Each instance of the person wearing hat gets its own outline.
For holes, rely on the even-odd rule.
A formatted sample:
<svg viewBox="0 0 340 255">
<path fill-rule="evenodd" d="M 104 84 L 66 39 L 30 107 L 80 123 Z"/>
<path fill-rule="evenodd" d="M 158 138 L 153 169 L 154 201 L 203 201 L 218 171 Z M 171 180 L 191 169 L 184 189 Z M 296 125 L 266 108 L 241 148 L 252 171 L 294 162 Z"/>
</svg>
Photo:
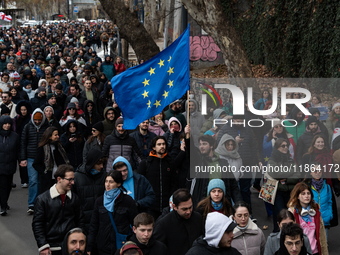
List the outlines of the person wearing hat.
<svg viewBox="0 0 340 255">
<path fill-rule="evenodd" d="M 204 235 L 200 236 L 193 244 L 192 248 L 185 255 L 241 255 L 241 253 L 236 249 L 232 247 L 232 243 L 234 236 L 233 230 L 238 226 L 233 220 L 222 214 L 217 212 L 208 213 L 207 218 L 205 225 L 205 231 Z"/>
<path fill-rule="evenodd" d="M 165 120 L 169 120 L 172 117 L 176 117 L 180 122 L 182 127 L 186 127 L 187 123 L 186 119 L 184 116 L 181 112 L 181 102 L 180 100 L 176 100 L 170 104 L 169 108 L 166 112 L 165 110 Z"/>
<path fill-rule="evenodd" d="M 20 153 L 20 160 L 21 158 L 20 166 L 23 167 L 27 166 L 27 168 L 29 179 L 28 209 L 27 214 L 34 214 L 34 205 L 38 192 L 38 172 L 34 169 L 32 165 L 35 157 L 37 153 L 38 144 L 43 134 L 48 127 L 48 122 L 47 124 L 46 118 L 43 112 L 39 107 L 32 112 L 30 123 L 26 124 L 22 132 L 21 140 Z"/>
<path fill-rule="evenodd" d="M 65 102 L 64 108 L 66 108 L 68 104 L 71 100 L 73 97 L 77 98 L 77 99 L 79 103 L 79 107 L 82 108 L 84 105 L 85 100 L 86 102 L 86 97 L 83 97 L 80 93 L 80 88 L 78 84 L 70 84 L 69 88 L 70 94 L 66 99 Z"/>
<path fill-rule="evenodd" d="M 322 133 L 320 128 L 318 125 L 318 121 L 316 117 L 314 116 L 309 116 L 306 122 L 306 129 L 304 133 L 299 137 L 296 148 L 295 158 L 297 162 L 298 166 L 303 164 L 303 160 L 302 158 L 304 154 L 308 152 L 308 150 L 310 147 L 315 136 L 320 135 L 324 136 L 325 145 L 328 149 L 329 145 L 329 144 L 326 139 L 326 135 Z"/>
<path fill-rule="evenodd" d="M 296 145 L 297 143 L 298 139 L 305 131 L 306 127 L 304 119 L 305 119 L 305 115 L 303 113 L 298 107 L 294 106 L 293 108 L 286 118 L 287 120 L 284 121 L 284 125 L 286 129 L 289 133 L 293 135 L 293 138 Z"/>
<path fill-rule="evenodd" d="M 207 190 L 207 197 L 200 201 L 198 205 L 197 206 L 196 211 L 200 213 L 202 215 L 203 221 L 202 220 L 204 228 L 205 224 L 208 213 L 216 211 L 225 215 L 229 217 L 233 213 L 231 204 L 225 196 L 226 192 L 226 189 L 224 181 L 220 179 L 211 179 L 209 182 Z"/>
<path fill-rule="evenodd" d="M 83 151 L 83 163 L 86 163 L 88 154 L 89 154 L 89 151 L 93 149 L 101 150 L 106 136 L 103 134 L 104 128 L 103 123 L 100 121 L 99 121 L 92 126 L 91 131 L 92 136 L 89 136 L 85 144 Z"/>
<path fill-rule="evenodd" d="M 173 194 L 173 204 L 174 210 L 169 213 L 165 216 L 156 222 L 153 234 L 154 238 L 159 241 L 163 243 L 167 246 L 169 255 L 182 255 L 187 254 L 195 240 L 201 236 L 202 232 L 202 219 L 201 215 L 193 210 L 193 205 L 191 195 L 188 189 L 177 189 Z M 222 222 L 219 222 L 220 226 L 222 226 Z M 211 227 L 206 226 L 207 230 Z"/>
<path fill-rule="evenodd" d="M 36 90 L 34 98 L 31 99 L 30 102 L 32 106 L 33 110 L 43 107 L 46 103 L 47 98 L 46 95 L 46 88 L 42 86 Z"/>
<path fill-rule="evenodd" d="M 119 251 L 118 249 L 116 253 L 119 255 L 128 255 L 126 254 L 133 255 L 143 255 L 143 253 L 140 248 L 136 245 L 137 244 L 131 241 L 129 241 L 125 243 Z"/>
<path fill-rule="evenodd" d="M 95 202 L 97 198 L 104 194 L 105 189 L 105 185 L 106 172 L 104 168 L 105 160 L 104 154 L 96 148 L 91 148 L 88 153 L 87 160 L 81 165 L 76 169 L 73 190 L 78 196 L 82 202 L 82 208 L 84 215 L 85 231 L 88 233 Z"/>
<path fill-rule="evenodd" d="M 6 69 L 7 65 L 7 63 L 8 63 L 6 59 L 6 55 L 5 54 L 1 54 L 0 61 L 0 72 L 2 72 Z"/>
<path fill-rule="evenodd" d="M 123 118 L 121 117 L 116 120 L 115 125 L 116 129 L 112 131 L 112 133 L 105 138 L 102 150 L 104 154 L 108 156 L 108 161 L 106 169 L 107 172 L 111 171 L 112 165 L 114 161 L 118 156 L 122 156 L 126 158 L 134 169 L 136 169 L 142 160 L 142 155 L 134 138 L 129 135 L 128 131 L 123 129 Z"/>
</svg>

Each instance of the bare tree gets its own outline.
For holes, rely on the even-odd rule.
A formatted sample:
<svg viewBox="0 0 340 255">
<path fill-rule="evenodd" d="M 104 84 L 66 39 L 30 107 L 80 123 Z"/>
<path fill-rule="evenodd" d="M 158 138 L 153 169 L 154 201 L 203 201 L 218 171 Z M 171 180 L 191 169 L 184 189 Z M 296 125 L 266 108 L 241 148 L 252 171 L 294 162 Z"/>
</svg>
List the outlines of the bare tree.
<svg viewBox="0 0 340 255">
<path fill-rule="evenodd" d="M 138 20 L 137 15 L 135 11 L 131 11 L 129 5 L 129 0 L 125 3 L 121 0 L 100 0 L 103 8 L 114 23 L 118 26 L 119 30 L 120 37 L 126 40 L 131 45 L 134 50 L 138 60 L 142 59 L 147 60 L 151 58 L 160 52 L 159 48 L 145 28 Z"/>
<path fill-rule="evenodd" d="M 240 38 L 235 29 L 227 18 L 224 12 L 220 0 L 182 0 L 182 2 L 192 17 L 214 40 L 221 50 L 228 70 L 228 75 L 230 78 L 234 78 L 238 77 L 245 78 L 253 76 L 251 66 L 247 54 Z"/>
</svg>

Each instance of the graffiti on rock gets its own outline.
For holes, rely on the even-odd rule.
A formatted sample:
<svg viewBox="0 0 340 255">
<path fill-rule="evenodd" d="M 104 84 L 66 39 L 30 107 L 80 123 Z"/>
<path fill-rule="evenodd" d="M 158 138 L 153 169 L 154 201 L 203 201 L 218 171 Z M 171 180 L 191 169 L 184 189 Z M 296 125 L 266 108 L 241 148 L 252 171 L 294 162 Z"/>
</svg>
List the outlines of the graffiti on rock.
<svg viewBox="0 0 340 255">
<path fill-rule="evenodd" d="M 190 61 L 196 61 L 200 60 L 204 61 L 208 61 L 212 62 L 216 60 L 218 56 L 218 52 L 220 52 L 220 48 L 216 45 L 212 37 L 210 36 L 190 36 Z"/>
</svg>

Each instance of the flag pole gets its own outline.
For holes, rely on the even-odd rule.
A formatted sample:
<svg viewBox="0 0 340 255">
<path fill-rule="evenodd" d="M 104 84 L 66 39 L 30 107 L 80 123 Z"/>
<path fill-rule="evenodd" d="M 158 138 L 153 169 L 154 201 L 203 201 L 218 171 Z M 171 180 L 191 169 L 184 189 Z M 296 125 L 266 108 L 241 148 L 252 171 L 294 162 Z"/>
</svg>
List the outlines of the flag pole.
<svg viewBox="0 0 340 255">
<path fill-rule="evenodd" d="M 189 118 L 189 90 L 187 90 L 187 125 L 191 126 L 190 125 Z M 187 133 L 186 136 L 187 139 L 191 138 L 190 137 L 190 133 Z"/>
</svg>

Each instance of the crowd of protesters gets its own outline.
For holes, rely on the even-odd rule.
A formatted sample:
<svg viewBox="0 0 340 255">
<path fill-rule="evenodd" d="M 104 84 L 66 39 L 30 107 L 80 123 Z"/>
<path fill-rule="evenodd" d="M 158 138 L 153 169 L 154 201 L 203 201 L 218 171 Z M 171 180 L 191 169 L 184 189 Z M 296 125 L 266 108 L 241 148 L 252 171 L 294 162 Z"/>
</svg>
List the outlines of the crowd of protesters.
<svg viewBox="0 0 340 255">
<path fill-rule="evenodd" d="M 284 117 L 276 112 L 266 116 L 254 116 L 245 103 L 245 115 L 232 115 L 233 103 L 232 99 L 221 109 L 212 108 L 207 117 L 200 114 L 194 91 L 190 93 L 189 100 L 179 100 L 170 104 L 166 110 L 143 122 L 134 130 L 123 130 L 124 118 L 115 100 L 110 81 L 115 76 L 127 70 L 119 56 L 114 61 L 108 54 L 101 58 L 96 51 L 102 49 L 108 53 L 108 42 L 114 38 L 114 25 L 109 22 L 93 24 L 89 23 L 69 22 L 0 31 L 0 76 L 0 194 L 1 216 L 10 215 L 8 201 L 13 184 L 13 176 L 18 166 L 22 188 L 28 188 L 28 213 L 33 215 L 32 227 L 40 254 L 215 254 L 328 254 L 327 239 L 328 229 L 338 225 L 335 197 L 340 195 L 338 180 L 329 174 L 330 164 L 340 164 L 340 121 L 340 103 L 334 103 L 325 124 L 320 119 L 321 99 L 315 96 L 308 107 L 313 114 L 307 118 L 297 107 L 291 107 Z M 256 222 L 256 208 L 252 208 L 251 185 L 260 192 L 262 176 L 238 171 L 245 166 L 306 166 L 313 170 L 302 178 L 292 171 L 287 173 L 271 173 L 266 177 L 278 181 L 275 204 L 265 203 L 268 215 L 273 217 L 274 230 L 267 240 Z M 239 170 L 226 176 L 216 172 L 208 178 L 191 178 L 190 173 L 190 154 L 202 166 L 231 166 Z M 272 102 L 269 90 L 265 90 L 253 107 L 261 110 L 270 108 Z M 272 127 L 254 128 L 246 124 L 249 119 L 274 119 Z M 213 120 L 219 118 L 232 119 L 236 124 L 215 125 Z M 291 97 L 302 97 L 296 93 Z"/>
</svg>

